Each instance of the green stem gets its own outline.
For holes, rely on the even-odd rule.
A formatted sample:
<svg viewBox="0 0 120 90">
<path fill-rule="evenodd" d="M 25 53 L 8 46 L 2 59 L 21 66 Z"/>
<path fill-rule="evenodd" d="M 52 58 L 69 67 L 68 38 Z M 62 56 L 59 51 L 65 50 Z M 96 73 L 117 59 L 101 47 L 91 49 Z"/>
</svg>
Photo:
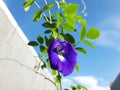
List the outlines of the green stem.
<svg viewBox="0 0 120 90">
<path fill-rule="evenodd" d="M 58 72 L 59 77 L 60 76 L 59 80 L 60 84 L 60 90 L 62 90 L 62 86 L 61 77 L 60 73 Z"/>
<path fill-rule="evenodd" d="M 75 48 L 80 42 L 79 40 L 75 45 Z"/>
<path fill-rule="evenodd" d="M 34 2 L 36 6 L 40 9 L 42 8 L 40 6 L 36 1 Z M 43 15 L 46 19 L 48 23 L 49 21 L 46 15 L 43 13 Z"/>
<path fill-rule="evenodd" d="M 52 23 L 51 13 L 50 10 L 48 11 L 50 19 L 50 23 Z M 45 5 L 47 5 L 47 1 L 45 0 L 44 1 Z"/>
</svg>

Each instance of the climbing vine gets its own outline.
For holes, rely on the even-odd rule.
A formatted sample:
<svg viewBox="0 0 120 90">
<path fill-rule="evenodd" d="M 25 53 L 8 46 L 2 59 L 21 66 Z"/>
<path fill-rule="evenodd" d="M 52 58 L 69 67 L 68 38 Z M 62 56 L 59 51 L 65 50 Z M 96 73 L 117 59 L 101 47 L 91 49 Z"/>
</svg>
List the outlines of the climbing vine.
<svg viewBox="0 0 120 90">
<path fill-rule="evenodd" d="M 94 27 L 87 29 L 87 21 L 83 17 L 84 14 L 86 16 L 85 10 L 86 12 L 86 6 L 84 0 L 81 0 L 84 7 L 84 8 L 81 12 L 81 14 L 78 14 L 79 5 L 74 3 L 68 2 L 70 1 L 66 2 L 65 0 L 52 0 L 48 2 L 45 0 L 41 1 L 44 2 L 44 6 L 38 4 L 37 0 L 28 0 L 26 1 L 25 1 L 23 6 L 25 11 L 29 11 L 29 10 L 32 6 L 34 3 L 38 8 L 38 10 L 36 10 L 33 16 L 33 22 L 38 22 L 40 21 L 40 19 L 45 30 L 43 31 L 45 35 L 37 35 L 36 37 L 36 41 L 31 41 L 27 44 L 34 47 L 38 46 L 40 50 L 40 54 L 39 57 L 42 62 L 42 64 L 37 65 L 33 68 L 38 70 L 40 68 L 45 69 L 43 68 L 47 68 L 51 69 L 51 72 L 55 79 L 56 86 L 59 87 L 56 89 L 62 90 L 62 84 L 61 79 L 62 81 L 62 76 L 66 76 L 72 73 L 75 68 L 78 72 L 79 70 L 79 64 L 76 62 L 78 62 L 77 57 L 79 53 L 87 54 L 87 53 L 86 49 L 80 46 L 80 43 L 83 43 L 91 47 L 91 48 L 95 48 L 95 47 L 90 41 L 90 40 L 94 40 L 98 38 L 100 35 L 100 33 L 98 29 Z M 79 84 L 75 86 L 71 85 L 71 89 L 74 90 L 88 90 L 87 88 Z M 79 37 L 76 37 L 71 34 L 72 33 L 78 33 L 79 31 Z M 82 27 L 80 28 L 76 28 L 76 25 L 80 25 Z M 54 10 L 55 12 L 53 13 L 50 11 Z M 76 38 L 79 38 L 78 42 L 77 40 L 76 42 Z M 55 9 L 56 7 L 57 5 L 57 9 Z M 65 89 L 63 90 L 67 90 L 69 89 Z M 42 18 L 45 20 L 42 20 Z"/>
</svg>

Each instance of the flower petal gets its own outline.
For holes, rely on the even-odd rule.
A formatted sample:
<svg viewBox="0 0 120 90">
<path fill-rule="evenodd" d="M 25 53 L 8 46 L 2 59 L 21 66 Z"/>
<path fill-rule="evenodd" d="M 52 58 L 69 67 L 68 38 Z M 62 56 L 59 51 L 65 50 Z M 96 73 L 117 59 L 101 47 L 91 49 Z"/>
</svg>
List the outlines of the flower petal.
<svg viewBox="0 0 120 90">
<path fill-rule="evenodd" d="M 67 42 L 63 42 L 59 40 L 53 40 L 50 46 L 48 51 L 49 53 L 49 57 L 51 68 L 57 70 L 61 72 L 64 76 L 69 74 L 73 72 L 71 71 L 73 71 L 75 66 L 77 62 L 76 60 L 77 58 L 77 53 L 75 49 L 72 45 L 71 43 Z M 62 53 L 64 55 L 62 55 L 64 58 L 64 60 L 60 60 L 62 59 L 60 58 L 58 53 L 57 48 L 58 45 L 60 45 L 60 49 L 59 49 Z"/>
</svg>

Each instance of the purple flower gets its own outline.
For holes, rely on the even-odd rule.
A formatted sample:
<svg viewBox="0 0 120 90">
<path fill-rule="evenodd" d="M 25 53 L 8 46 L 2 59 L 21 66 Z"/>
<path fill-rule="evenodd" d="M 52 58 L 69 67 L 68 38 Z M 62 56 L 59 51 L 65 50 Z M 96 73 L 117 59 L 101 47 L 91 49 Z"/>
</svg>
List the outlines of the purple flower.
<svg viewBox="0 0 120 90">
<path fill-rule="evenodd" d="M 48 50 L 50 63 L 52 69 L 57 70 L 63 74 L 65 76 L 71 73 L 73 72 L 71 71 L 73 71 L 75 66 L 77 62 L 76 60 L 77 58 L 77 53 L 75 49 L 72 45 L 71 43 L 63 41 L 65 42 L 60 41 L 62 40 L 53 40 L 51 44 L 50 45 L 50 46 Z"/>
</svg>

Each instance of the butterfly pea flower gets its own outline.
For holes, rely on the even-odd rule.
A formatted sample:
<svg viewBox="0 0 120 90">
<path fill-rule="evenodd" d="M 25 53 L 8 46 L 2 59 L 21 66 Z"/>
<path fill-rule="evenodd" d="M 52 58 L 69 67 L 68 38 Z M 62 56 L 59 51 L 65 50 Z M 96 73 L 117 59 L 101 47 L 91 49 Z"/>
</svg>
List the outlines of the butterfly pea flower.
<svg viewBox="0 0 120 90">
<path fill-rule="evenodd" d="M 72 73 L 77 62 L 76 60 L 77 58 L 77 53 L 74 47 L 73 47 L 71 43 L 65 41 L 57 40 L 53 40 L 50 45 L 48 51 L 49 58 L 50 62 L 50 65 L 52 69 L 57 70 L 63 74 L 64 76 L 68 75 Z"/>
</svg>

